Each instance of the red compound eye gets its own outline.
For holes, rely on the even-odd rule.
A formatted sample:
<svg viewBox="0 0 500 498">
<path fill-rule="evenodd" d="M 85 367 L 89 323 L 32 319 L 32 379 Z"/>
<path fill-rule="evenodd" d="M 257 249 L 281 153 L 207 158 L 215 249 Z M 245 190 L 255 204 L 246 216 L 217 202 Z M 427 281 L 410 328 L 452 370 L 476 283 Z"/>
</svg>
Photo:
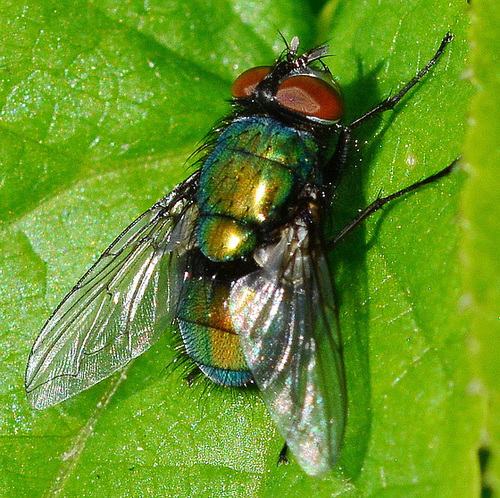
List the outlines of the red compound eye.
<svg viewBox="0 0 500 498">
<path fill-rule="evenodd" d="M 280 105 L 290 110 L 309 116 L 331 121 L 336 121 L 341 118 L 343 111 L 343 104 L 340 95 L 336 89 L 321 78 L 304 75 L 299 75 L 288 78 L 281 83 L 276 94 L 276 98 Z"/>
<path fill-rule="evenodd" d="M 255 88 L 271 71 L 272 67 L 270 66 L 257 66 L 242 73 L 233 83 L 231 93 L 234 98 L 247 98 L 251 96 Z"/>
</svg>

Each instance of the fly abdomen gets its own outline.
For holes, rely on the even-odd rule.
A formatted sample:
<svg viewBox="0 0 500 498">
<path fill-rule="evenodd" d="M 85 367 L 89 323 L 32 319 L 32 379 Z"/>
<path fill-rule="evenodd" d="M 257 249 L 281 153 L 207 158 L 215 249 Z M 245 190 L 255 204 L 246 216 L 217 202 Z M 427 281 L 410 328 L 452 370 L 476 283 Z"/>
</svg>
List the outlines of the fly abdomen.
<svg viewBox="0 0 500 498">
<path fill-rule="evenodd" d="M 212 275 L 198 275 L 196 271 L 186 276 L 183 283 L 182 291 L 178 306 L 177 319 L 185 351 L 198 367 L 209 379 L 218 384 L 229 386 L 242 386 L 248 384 L 252 379 L 252 375 L 246 363 L 240 344 L 238 336 L 235 332 L 229 312 L 228 303 L 230 288 L 230 282 Z M 201 255 L 197 254 L 197 258 L 206 259 Z M 198 260 L 198 267 L 202 266 Z"/>
<path fill-rule="evenodd" d="M 286 221 L 282 219 L 284 212 L 306 183 L 317 160 L 318 148 L 315 138 L 309 133 L 286 126 L 274 119 L 267 117 L 242 117 L 230 124 L 218 139 L 215 147 L 202 168 L 197 199 L 200 215 L 197 235 L 199 245 L 204 255 L 213 261 L 224 262 L 239 258 L 252 251 L 258 242 L 258 233 L 274 227 Z"/>
</svg>

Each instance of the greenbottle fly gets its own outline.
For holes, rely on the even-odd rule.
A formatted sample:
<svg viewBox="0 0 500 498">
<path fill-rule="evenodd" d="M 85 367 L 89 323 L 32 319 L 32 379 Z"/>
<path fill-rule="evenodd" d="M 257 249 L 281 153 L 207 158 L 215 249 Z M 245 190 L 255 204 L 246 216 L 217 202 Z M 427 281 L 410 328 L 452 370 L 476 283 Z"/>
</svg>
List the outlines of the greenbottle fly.
<svg viewBox="0 0 500 498">
<path fill-rule="evenodd" d="M 319 476 L 333 469 L 341 450 L 346 419 L 346 394 L 340 336 L 336 320 L 331 276 L 325 255 L 330 248 L 372 213 L 391 200 L 449 173 L 453 165 L 426 179 L 371 204 L 333 240 L 325 240 L 324 218 L 331 202 L 331 190 L 342 171 L 353 130 L 376 115 L 393 108 L 436 62 L 453 36 L 447 34 L 433 58 L 403 88 L 349 125 L 342 123 L 343 103 L 338 87 L 323 60 L 329 48 L 325 45 L 298 55 L 299 40 L 295 36 L 273 66 L 257 66 L 239 75 L 232 87 L 233 114 L 212 130 L 195 172 L 128 227 L 73 288 L 49 318 L 34 345 L 28 361 L 25 384 L 29 403 L 39 410 L 58 403 L 98 383 L 148 349 L 173 322 L 178 326 L 185 353 L 206 377 L 222 386 L 245 386 L 255 383 L 281 435 L 305 473 Z"/>
</svg>

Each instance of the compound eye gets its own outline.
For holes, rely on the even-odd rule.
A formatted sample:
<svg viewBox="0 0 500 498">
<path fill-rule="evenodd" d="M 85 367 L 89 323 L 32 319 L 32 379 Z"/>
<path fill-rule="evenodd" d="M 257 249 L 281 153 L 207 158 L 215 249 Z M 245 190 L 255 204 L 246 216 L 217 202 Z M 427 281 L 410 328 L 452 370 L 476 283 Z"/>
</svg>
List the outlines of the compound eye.
<svg viewBox="0 0 500 498">
<path fill-rule="evenodd" d="M 233 83 L 231 93 L 234 98 L 247 98 L 251 96 L 256 87 L 266 76 L 270 74 L 272 67 L 270 66 L 258 66 L 245 71 L 240 75 L 237 78 Z"/>
<path fill-rule="evenodd" d="M 288 109 L 308 116 L 330 121 L 337 121 L 342 117 L 343 111 L 343 103 L 340 95 L 334 87 L 320 78 L 304 75 L 298 75 L 285 79 L 279 86 L 276 94 L 276 98 L 279 104 Z"/>
</svg>

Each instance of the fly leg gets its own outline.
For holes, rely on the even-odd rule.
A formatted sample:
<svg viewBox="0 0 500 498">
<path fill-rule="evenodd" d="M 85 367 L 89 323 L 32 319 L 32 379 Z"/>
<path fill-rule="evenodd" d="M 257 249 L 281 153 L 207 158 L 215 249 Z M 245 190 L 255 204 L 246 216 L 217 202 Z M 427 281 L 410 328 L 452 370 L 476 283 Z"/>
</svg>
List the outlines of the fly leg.
<svg viewBox="0 0 500 498">
<path fill-rule="evenodd" d="M 327 249 L 330 250 L 348 234 L 365 220 L 369 216 L 380 209 L 386 204 L 397 198 L 409 193 L 423 186 L 431 183 L 450 174 L 453 170 L 460 158 L 458 158 L 444 169 L 422 180 L 415 183 L 392 194 L 384 197 L 379 197 L 361 212 L 336 235 L 327 245 Z"/>
<path fill-rule="evenodd" d="M 279 466 L 283 465 L 287 465 L 289 462 L 287 455 L 288 447 L 287 443 L 285 442 L 283 447 L 280 452 L 278 459 L 277 465 Z"/>
<path fill-rule="evenodd" d="M 404 97 L 406 93 L 424 77 L 435 64 L 444 52 L 447 45 L 453 40 L 453 36 L 451 33 L 447 33 L 443 39 L 437 51 L 427 64 L 395 95 L 387 98 L 371 110 L 366 113 L 349 125 L 351 130 L 357 127 L 377 115 L 387 110 L 393 109 L 398 102 Z"/>
<path fill-rule="evenodd" d="M 334 167 L 329 169 L 334 175 L 338 175 L 343 169 L 346 163 L 348 151 L 352 138 L 353 131 L 361 125 L 373 118 L 388 110 L 392 110 L 401 100 L 430 70 L 437 62 L 444 52 L 447 45 L 453 40 L 453 35 L 448 32 L 442 40 L 438 49 L 434 55 L 424 67 L 403 87 L 394 95 L 388 97 L 373 108 L 358 118 L 348 125 L 338 125 L 340 133 L 339 140 L 333 157 L 331 161 Z M 335 181 L 335 179 L 330 180 Z"/>
</svg>

